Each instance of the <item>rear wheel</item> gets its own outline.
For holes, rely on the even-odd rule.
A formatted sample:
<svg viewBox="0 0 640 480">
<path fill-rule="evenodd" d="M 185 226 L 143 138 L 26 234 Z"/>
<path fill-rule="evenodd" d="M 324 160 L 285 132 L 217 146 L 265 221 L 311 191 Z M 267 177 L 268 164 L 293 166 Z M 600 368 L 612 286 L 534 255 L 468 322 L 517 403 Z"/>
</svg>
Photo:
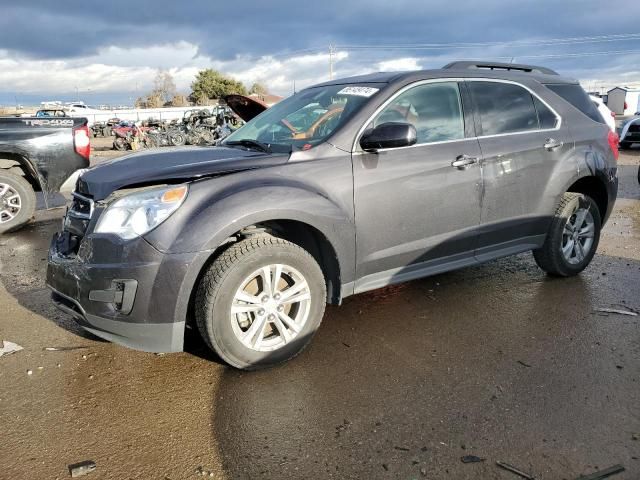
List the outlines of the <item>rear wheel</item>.
<svg viewBox="0 0 640 480">
<path fill-rule="evenodd" d="M 113 143 L 114 149 L 120 151 L 124 151 L 128 150 L 129 146 L 129 142 L 124 138 L 122 137 L 116 137 Z"/>
<path fill-rule="evenodd" d="M 29 183 L 21 176 L 0 170 L 0 233 L 8 232 L 16 229 L 24 225 L 30 221 L 35 211 L 36 203 L 35 193 Z"/>
<path fill-rule="evenodd" d="M 582 271 L 591 261 L 596 251 L 599 242 L 601 226 L 600 214 L 596 203 L 587 195 L 567 191 L 563 196 L 553 219 L 543 247 L 532 252 L 537 264 L 549 274 L 559 276 L 573 276 Z"/>
<path fill-rule="evenodd" d="M 312 256 L 302 248 L 285 240 L 267 235 L 257 235 L 237 243 L 230 247 L 213 262 L 198 285 L 195 303 L 195 316 L 201 334 L 206 343 L 225 361 L 236 368 L 253 369 L 268 367 L 285 361 L 297 355 L 305 348 L 320 325 L 324 311 L 326 299 L 326 288 L 322 271 Z"/>
<path fill-rule="evenodd" d="M 185 136 L 182 132 L 178 131 L 174 131 L 168 133 L 170 144 L 176 146 L 180 146 L 185 145 L 186 141 L 186 137 Z"/>
</svg>

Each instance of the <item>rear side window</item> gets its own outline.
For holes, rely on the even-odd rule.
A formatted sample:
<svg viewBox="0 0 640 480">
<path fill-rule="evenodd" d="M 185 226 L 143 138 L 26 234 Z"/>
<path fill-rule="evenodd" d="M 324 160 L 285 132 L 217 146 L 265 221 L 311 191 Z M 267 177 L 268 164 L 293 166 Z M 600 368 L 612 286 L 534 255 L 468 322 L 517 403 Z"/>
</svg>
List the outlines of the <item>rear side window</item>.
<svg viewBox="0 0 640 480">
<path fill-rule="evenodd" d="M 550 129 L 555 128 L 558 120 L 554 113 L 543 103 L 535 96 L 533 98 L 535 107 L 537 112 L 539 123 L 541 129 Z"/>
<path fill-rule="evenodd" d="M 539 129 L 538 117 L 532 96 L 529 91 L 517 85 L 506 83 L 474 81 L 469 81 L 468 85 L 477 107 L 481 122 L 482 135 L 493 135 L 519 132 Z"/>
<path fill-rule="evenodd" d="M 581 86 L 568 84 L 549 84 L 545 86 L 550 89 L 583 113 L 593 120 L 599 123 L 606 123 L 596 107 Z"/>
</svg>

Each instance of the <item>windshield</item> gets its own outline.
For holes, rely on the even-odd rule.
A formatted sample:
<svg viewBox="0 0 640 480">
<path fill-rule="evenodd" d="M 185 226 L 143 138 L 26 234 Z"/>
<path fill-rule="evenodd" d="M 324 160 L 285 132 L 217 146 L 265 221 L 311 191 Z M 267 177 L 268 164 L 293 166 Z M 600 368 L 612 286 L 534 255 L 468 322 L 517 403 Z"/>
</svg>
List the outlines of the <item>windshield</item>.
<svg viewBox="0 0 640 480">
<path fill-rule="evenodd" d="M 260 114 L 225 139 L 224 145 L 243 144 L 247 146 L 254 142 L 267 146 L 271 152 L 287 152 L 293 149 L 308 149 L 320 143 L 342 125 L 366 103 L 370 97 L 378 93 L 379 87 L 368 84 L 358 84 L 346 85 L 342 84 L 306 89 L 286 99 Z"/>
</svg>

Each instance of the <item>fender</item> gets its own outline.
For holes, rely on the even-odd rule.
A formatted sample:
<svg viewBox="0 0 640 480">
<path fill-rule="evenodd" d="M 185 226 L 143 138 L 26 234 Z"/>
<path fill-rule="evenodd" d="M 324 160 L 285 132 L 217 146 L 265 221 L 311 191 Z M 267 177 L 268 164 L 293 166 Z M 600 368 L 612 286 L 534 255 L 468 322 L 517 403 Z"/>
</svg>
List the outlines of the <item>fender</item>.
<svg viewBox="0 0 640 480">
<path fill-rule="evenodd" d="M 194 252 L 206 252 L 210 255 L 233 235 L 248 226 L 272 220 L 288 220 L 300 222 L 315 228 L 326 238 L 336 253 L 342 283 L 353 281 L 355 273 L 355 228 L 351 188 L 346 188 L 344 198 L 331 198 L 324 192 L 311 183 L 302 183 L 291 178 L 281 178 L 259 179 L 264 171 L 246 172 L 241 175 L 204 180 L 190 184 L 190 192 L 184 205 L 157 229 L 146 235 L 145 239 L 160 251 L 172 254 Z M 239 177 L 237 182 L 224 182 L 233 177 Z M 216 189 L 217 184 L 225 184 L 223 189 Z M 338 175 L 333 181 L 342 181 Z"/>
<path fill-rule="evenodd" d="M 18 148 L 5 144 L 0 152 L 0 169 L 8 169 L 15 166 L 20 167 L 24 172 L 26 177 L 30 182 L 36 191 L 42 190 L 42 179 L 34 164 L 28 159 L 25 152 Z"/>
</svg>

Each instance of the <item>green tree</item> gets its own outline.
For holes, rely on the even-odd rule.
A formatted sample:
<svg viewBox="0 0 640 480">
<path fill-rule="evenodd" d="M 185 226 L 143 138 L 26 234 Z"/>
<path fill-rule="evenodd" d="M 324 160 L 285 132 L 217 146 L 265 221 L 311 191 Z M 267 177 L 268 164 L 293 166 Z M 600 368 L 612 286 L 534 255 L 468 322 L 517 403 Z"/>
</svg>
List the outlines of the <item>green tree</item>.
<svg viewBox="0 0 640 480">
<path fill-rule="evenodd" d="M 239 94 L 246 95 L 246 88 L 242 83 L 212 69 L 206 69 L 199 72 L 191 86 L 192 92 L 190 96 L 192 102 L 202 105 L 205 99 L 217 99 L 230 94 Z"/>
<path fill-rule="evenodd" d="M 250 87 L 249 94 L 266 95 L 268 94 L 267 88 L 262 84 L 257 82 Z"/>
</svg>

